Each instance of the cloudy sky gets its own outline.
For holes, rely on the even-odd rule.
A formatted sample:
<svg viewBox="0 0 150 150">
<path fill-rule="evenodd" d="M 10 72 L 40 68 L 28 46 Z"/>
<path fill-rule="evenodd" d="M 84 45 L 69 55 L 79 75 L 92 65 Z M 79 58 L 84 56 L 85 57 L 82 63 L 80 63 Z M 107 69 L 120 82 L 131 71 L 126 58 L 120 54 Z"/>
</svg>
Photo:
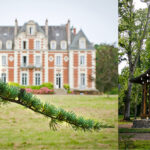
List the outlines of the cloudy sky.
<svg viewBox="0 0 150 150">
<path fill-rule="evenodd" d="M 49 25 L 55 25 L 66 24 L 67 20 L 70 19 L 71 21 L 71 25 L 77 28 L 77 32 L 81 27 L 85 33 L 90 41 L 94 43 L 102 43 L 104 42 L 109 43 L 113 43 L 117 42 L 117 38 L 118 10 L 118 0 L 0 0 L 1 1 L 0 10 L 0 25 L 14 25 L 14 21 L 16 17 L 18 20 L 19 25 L 22 25 L 29 20 L 34 20 L 40 24 L 40 25 L 44 25 L 45 23 L 45 19 L 47 18 L 49 22 Z"/>
</svg>

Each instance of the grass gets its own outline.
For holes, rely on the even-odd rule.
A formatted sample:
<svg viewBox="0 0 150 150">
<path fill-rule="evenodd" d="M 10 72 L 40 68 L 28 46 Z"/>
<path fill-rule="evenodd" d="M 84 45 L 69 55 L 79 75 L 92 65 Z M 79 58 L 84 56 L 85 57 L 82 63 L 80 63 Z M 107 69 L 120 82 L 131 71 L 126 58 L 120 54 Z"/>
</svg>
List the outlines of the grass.
<svg viewBox="0 0 150 150">
<path fill-rule="evenodd" d="M 104 149 L 115 150 L 118 148 L 118 116 L 117 118 L 118 107 L 117 96 L 75 96 L 69 95 L 71 96 L 43 95 L 39 95 L 42 101 L 48 102 L 55 105 L 55 106 L 65 108 L 63 109 L 70 111 L 74 111 L 78 115 L 93 119 L 97 121 L 103 122 L 105 124 L 114 125 L 116 128 L 108 128 L 102 129 L 98 132 L 91 132 L 75 131 L 69 126 L 67 124 L 63 124 L 59 126 L 58 131 L 54 131 L 50 130 L 48 125 L 49 119 L 44 117 L 25 108 L 19 105 L 10 103 L 10 104 L 5 105 L 0 108 L 0 150 L 11 150 L 15 149 L 24 150 L 35 150 L 33 149 L 40 150 L 50 150 L 48 149 L 57 150 L 85 149 L 94 150 Z"/>
<path fill-rule="evenodd" d="M 147 128 L 119 128 L 119 133 L 150 133 L 150 129 L 149 128 L 145 129 Z"/>
<path fill-rule="evenodd" d="M 150 142 L 145 140 L 135 140 L 137 141 L 132 141 L 130 145 L 127 146 L 127 149 L 130 150 L 128 149 L 133 150 L 149 150 L 150 148 Z M 120 142 L 119 147 L 120 150 L 124 150 L 125 148 L 124 142 Z"/>
</svg>

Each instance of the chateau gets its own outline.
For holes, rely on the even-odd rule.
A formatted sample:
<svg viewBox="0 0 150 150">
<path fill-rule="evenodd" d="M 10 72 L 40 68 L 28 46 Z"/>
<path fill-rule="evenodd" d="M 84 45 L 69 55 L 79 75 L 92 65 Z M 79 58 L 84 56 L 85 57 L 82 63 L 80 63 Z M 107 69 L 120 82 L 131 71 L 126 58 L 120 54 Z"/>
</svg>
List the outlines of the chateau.
<svg viewBox="0 0 150 150">
<path fill-rule="evenodd" d="M 0 26 L 0 78 L 5 82 L 14 82 L 18 83 L 22 85 L 39 85 L 46 82 L 50 82 L 54 84 L 54 88 L 63 88 L 63 84 L 69 84 L 71 89 L 86 90 L 95 90 L 95 81 L 91 79 L 96 77 L 95 66 L 96 66 L 95 62 L 96 52 L 91 42 L 87 38 L 82 30 L 76 33 L 76 29 L 70 26 L 70 21 L 68 20 L 67 24 L 62 25 L 58 26 L 48 26 L 48 20 L 45 21 L 45 26 L 41 26 L 37 23 L 32 20 L 28 21 L 22 26 L 18 26 L 18 22 L 19 21 L 15 20 L 15 26 Z"/>
</svg>

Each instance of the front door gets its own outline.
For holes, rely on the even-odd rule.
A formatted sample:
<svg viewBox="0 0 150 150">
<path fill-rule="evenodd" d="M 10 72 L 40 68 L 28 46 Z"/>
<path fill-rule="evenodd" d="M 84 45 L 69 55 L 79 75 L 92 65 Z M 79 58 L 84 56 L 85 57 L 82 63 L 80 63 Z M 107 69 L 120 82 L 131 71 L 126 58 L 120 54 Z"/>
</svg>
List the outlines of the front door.
<svg viewBox="0 0 150 150">
<path fill-rule="evenodd" d="M 80 87 L 81 89 L 85 89 L 85 75 L 86 74 L 82 73 L 80 75 Z"/>
<path fill-rule="evenodd" d="M 61 88 L 61 74 L 59 73 L 57 74 L 56 75 L 56 88 Z"/>
</svg>

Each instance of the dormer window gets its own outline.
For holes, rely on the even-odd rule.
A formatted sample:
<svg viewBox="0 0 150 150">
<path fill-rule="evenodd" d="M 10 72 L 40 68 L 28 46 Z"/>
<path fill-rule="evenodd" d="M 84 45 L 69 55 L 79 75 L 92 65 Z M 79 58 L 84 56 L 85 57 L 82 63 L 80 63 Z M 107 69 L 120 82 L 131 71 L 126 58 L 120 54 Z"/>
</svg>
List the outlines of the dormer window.
<svg viewBox="0 0 150 150">
<path fill-rule="evenodd" d="M 30 31 L 30 35 L 33 35 L 33 28 L 31 26 L 29 29 Z"/>
<path fill-rule="evenodd" d="M 2 41 L 0 41 L 0 49 L 2 49 Z"/>
<path fill-rule="evenodd" d="M 34 35 L 35 33 L 35 26 L 33 25 L 28 25 L 27 28 L 28 35 Z"/>
<path fill-rule="evenodd" d="M 66 41 L 61 41 L 61 49 L 65 50 L 67 46 Z"/>
<path fill-rule="evenodd" d="M 6 49 L 12 49 L 12 41 L 8 40 L 6 43 Z"/>
<path fill-rule="evenodd" d="M 85 38 L 80 38 L 79 41 L 79 48 L 82 49 L 86 49 L 86 42 Z"/>
<path fill-rule="evenodd" d="M 50 45 L 51 49 L 56 49 L 56 41 L 51 41 Z"/>
</svg>

